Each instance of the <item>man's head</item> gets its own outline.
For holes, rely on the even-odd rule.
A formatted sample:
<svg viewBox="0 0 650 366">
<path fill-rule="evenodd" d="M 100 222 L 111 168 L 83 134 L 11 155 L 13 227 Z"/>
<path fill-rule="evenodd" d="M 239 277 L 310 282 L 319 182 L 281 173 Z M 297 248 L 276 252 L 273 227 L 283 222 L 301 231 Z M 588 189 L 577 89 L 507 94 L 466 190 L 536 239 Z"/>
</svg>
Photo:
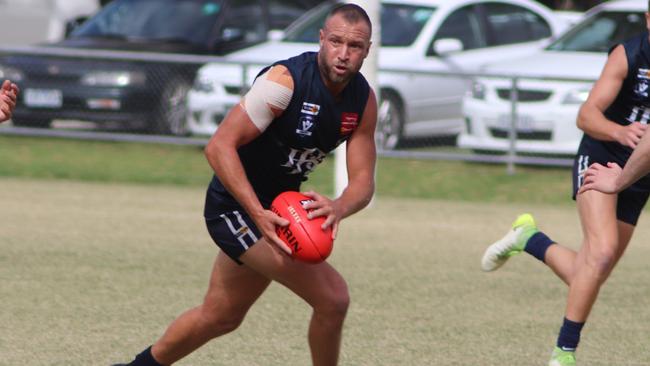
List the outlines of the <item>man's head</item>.
<svg viewBox="0 0 650 366">
<path fill-rule="evenodd" d="M 319 68 L 327 87 L 343 88 L 361 67 L 365 58 L 368 54 L 371 43 L 370 39 L 372 30 L 371 22 L 366 12 L 359 5 L 345 4 L 336 7 L 330 12 L 320 33 Z"/>
</svg>

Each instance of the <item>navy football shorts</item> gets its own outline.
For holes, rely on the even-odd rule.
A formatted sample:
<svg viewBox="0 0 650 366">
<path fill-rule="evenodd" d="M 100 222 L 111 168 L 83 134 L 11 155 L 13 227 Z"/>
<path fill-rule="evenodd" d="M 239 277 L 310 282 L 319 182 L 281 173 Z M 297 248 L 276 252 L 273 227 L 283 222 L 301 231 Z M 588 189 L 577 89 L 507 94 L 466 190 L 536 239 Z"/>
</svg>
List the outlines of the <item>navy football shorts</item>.
<svg viewBox="0 0 650 366">
<path fill-rule="evenodd" d="M 246 212 L 241 206 L 227 205 L 220 206 L 211 205 L 211 210 L 210 215 L 205 218 L 207 228 L 210 235 L 213 240 L 220 249 L 238 264 L 242 264 L 239 258 L 242 254 L 263 237 L 260 231 Z"/>
<path fill-rule="evenodd" d="M 583 181 L 583 174 L 591 164 L 598 163 L 604 166 L 609 162 L 614 162 L 623 167 L 626 162 L 615 156 L 608 151 L 602 142 L 585 135 L 581 142 L 574 162 L 573 171 L 573 199 L 576 199 L 577 192 Z M 650 178 L 646 176 L 618 194 L 617 209 L 617 219 L 628 224 L 635 225 L 647 201 L 650 194 Z"/>
</svg>

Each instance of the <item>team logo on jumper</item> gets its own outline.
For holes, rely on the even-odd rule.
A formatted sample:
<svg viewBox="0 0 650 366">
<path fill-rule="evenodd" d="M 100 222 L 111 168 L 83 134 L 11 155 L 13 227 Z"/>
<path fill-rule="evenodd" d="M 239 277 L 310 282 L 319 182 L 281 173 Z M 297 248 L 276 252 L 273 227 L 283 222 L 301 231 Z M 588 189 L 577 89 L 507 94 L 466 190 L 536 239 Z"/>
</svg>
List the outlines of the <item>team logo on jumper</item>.
<svg viewBox="0 0 650 366">
<path fill-rule="evenodd" d="M 315 104 L 306 102 L 303 102 L 301 113 L 302 113 L 315 116 L 319 114 L 320 109 L 320 105 Z"/>
<path fill-rule="evenodd" d="M 358 114 L 356 113 L 342 112 L 341 122 L 340 133 L 342 135 L 347 135 L 353 132 L 357 128 L 358 124 Z"/>
<path fill-rule="evenodd" d="M 638 69 L 637 78 L 641 79 L 650 80 L 650 69 L 640 68 Z"/>
<path fill-rule="evenodd" d="M 300 149 L 300 150 L 292 148 L 287 157 L 288 161 L 284 164 L 282 166 L 290 169 L 289 174 L 307 174 L 314 170 L 317 165 L 322 162 L 326 155 L 326 154 L 317 148 Z"/>
<path fill-rule="evenodd" d="M 307 115 L 305 115 L 300 117 L 299 122 L 299 127 L 300 128 L 296 129 L 296 133 L 302 136 L 309 136 L 313 135 L 311 130 L 314 125 L 314 117 Z"/>
<path fill-rule="evenodd" d="M 638 82 L 638 83 L 635 87 L 634 92 L 639 96 L 644 97 L 648 97 L 648 83 L 646 80 L 642 80 Z"/>
</svg>

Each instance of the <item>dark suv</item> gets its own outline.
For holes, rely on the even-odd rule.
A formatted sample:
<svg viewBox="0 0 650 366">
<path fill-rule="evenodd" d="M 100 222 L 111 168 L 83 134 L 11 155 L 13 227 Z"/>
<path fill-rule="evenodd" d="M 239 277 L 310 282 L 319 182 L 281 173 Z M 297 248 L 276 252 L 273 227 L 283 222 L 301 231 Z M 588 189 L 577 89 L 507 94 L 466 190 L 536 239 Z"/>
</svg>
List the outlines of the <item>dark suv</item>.
<svg viewBox="0 0 650 366">
<path fill-rule="evenodd" d="M 319 1 L 228 0 L 113 0 L 94 16 L 72 31 L 68 38 L 60 43 L 45 45 L 43 52 L 17 53 L 6 54 L 0 57 L 0 75 L 11 78 L 18 83 L 23 91 L 12 120 L 15 126 L 48 127 L 53 119 L 69 119 L 99 122 L 121 122 L 126 127 L 143 127 L 147 131 L 157 133 L 185 134 L 185 97 L 202 62 L 182 55 L 221 55 L 265 41 L 272 30 L 280 30 Z M 106 57 L 88 49 L 122 51 L 117 53 L 108 52 Z"/>
</svg>

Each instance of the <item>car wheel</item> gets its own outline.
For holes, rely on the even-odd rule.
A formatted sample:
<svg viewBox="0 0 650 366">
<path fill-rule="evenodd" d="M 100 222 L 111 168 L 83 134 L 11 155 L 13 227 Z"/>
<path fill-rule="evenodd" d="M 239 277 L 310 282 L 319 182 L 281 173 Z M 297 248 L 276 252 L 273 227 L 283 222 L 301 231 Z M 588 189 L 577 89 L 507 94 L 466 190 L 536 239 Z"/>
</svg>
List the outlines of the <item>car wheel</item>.
<svg viewBox="0 0 650 366">
<path fill-rule="evenodd" d="M 162 94 L 158 110 L 150 124 L 151 130 L 156 133 L 166 134 L 170 134 L 178 136 L 184 136 L 189 134 L 187 123 L 188 108 L 187 107 L 187 95 L 191 86 L 186 80 L 177 80 L 169 83 Z"/>
<path fill-rule="evenodd" d="M 51 124 L 51 120 L 43 119 L 30 119 L 16 118 L 12 118 L 12 122 L 13 126 L 20 127 L 43 128 L 49 128 Z"/>
<path fill-rule="evenodd" d="M 398 97 L 394 93 L 382 91 L 382 98 L 378 110 L 377 127 L 375 135 L 377 146 L 385 150 L 391 150 L 397 148 L 403 139 L 402 133 L 404 116 L 402 104 Z"/>
</svg>

